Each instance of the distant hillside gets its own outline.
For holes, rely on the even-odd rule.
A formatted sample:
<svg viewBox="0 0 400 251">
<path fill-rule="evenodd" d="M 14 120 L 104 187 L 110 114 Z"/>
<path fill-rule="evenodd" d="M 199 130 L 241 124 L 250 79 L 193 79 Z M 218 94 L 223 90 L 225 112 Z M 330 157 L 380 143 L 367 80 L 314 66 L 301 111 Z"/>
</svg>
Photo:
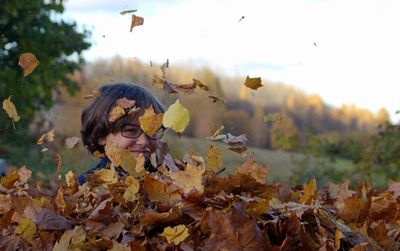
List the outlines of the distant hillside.
<svg viewBox="0 0 400 251">
<path fill-rule="evenodd" d="M 166 71 L 166 77 L 169 82 L 177 84 L 189 84 L 196 78 L 209 86 L 210 91 L 196 90 L 193 95 L 177 94 L 168 95 L 163 91 L 152 86 L 152 78 L 154 74 L 161 76 L 160 65 L 144 63 L 136 60 L 125 60 L 120 57 L 116 57 L 109 61 L 98 61 L 86 66 L 82 72 L 77 72 L 73 77 L 81 84 L 81 92 L 73 98 L 63 94 L 58 97 L 58 106 L 53 110 L 55 118 L 56 127 L 67 127 L 59 131 L 79 132 L 79 119 L 82 108 L 88 101 L 83 99 L 83 96 L 90 92 L 99 85 L 118 82 L 131 82 L 143 85 L 153 91 L 164 104 L 168 105 L 174 102 L 178 98 L 190 110 L 191 120 L 189 125 L 184 134 L 188 136 L 203 138 L 210 135 L 221 125 L 225 126 L 225 131 L 234 134 L 246 133 L 249 139 L 249 145 L 266 148 L 290 150 L 296 149 L 307 141 L 307 135 L 311 134 L 334 140 L 338 140 L 351 136 L 365 137 L 375 131 L 378 124 L 389 120 L 389 115 L 383 108 L 378 114 L 374 114 L 367 110 L 352 106 L 333 107 L 327 106 L 318 95 L 307 95 L 292 87 L 279 83 L 273 83 L 263 78 L 263 86 L 255 91 L 243 86 L 246 76 L 233 78 L 222 76 L 208 68 L 195 68 L 188 66 L 177 66 L 171 65 Z M 213 103 L 208 95 L 220 96 L 227 99 L 227 103 Z M 60 114 L 68 114 L 68 128 L 66 125 L 65 116 L 56 116 Z"/>
</svg>

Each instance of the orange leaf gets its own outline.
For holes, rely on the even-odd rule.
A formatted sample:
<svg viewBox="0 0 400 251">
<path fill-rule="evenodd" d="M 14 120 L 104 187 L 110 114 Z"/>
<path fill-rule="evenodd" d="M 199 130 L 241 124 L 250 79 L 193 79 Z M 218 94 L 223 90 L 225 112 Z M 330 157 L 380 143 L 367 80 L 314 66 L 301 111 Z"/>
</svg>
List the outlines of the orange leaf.
<svg viewBox="0 0 400 251">
<path fill-rule="evenodd" d="M 314 178 L 305 186 L 304 191 L 304 193 L 300 198 L 299 202 L 302 204 L 311 204 L 314 199 L 316 198 L 317 192 L 317 183 L 315 178 Z"/>
<path fill-rule="evenodd" d="M 7 112 L 8 116 L 16 122 L 20 120 L 20 116 L 19 116 L 15 106 L 11 101 L 11 96 L 7 99 L 3 100 L 3 109 Z"/>
<path fill-rule="evenodd" d="M 144 18 L 134 15 L 132 15 L 131 25 L 130 30 L 131 33 L 133 29 L 133 28 L 137 26 L 143 25 L 144 21 Z"/>
<path fill-rule="evenodd" d="M 23 76 L 25 77 L 32 73 L 35 68 L 39 65 L 39 62 L 34 54 L 30 53 L 23 53 L 19 58 L 18 66 L 19 64 L 24 70 Z"/>
<path fill-rule="evenodd" d="M 54 131 L 55 129 L 52 130 L 44 134 L 38 139 L 37 144 L 41 145 L 42 144 L 46 141 L 48 142 L 52 142 L 54 139 Z"/>
</svg>

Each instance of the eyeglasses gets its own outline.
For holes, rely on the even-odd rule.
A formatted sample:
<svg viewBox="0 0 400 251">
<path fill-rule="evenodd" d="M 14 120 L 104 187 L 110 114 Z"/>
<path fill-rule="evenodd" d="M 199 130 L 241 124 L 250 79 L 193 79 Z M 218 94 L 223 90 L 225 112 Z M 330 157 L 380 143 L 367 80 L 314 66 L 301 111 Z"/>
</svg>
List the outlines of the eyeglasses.
<svg viewBox="0 0 400 251">
<path fill-rule="evenodd" d="M 142 129 L 138 125 L 134 125 L 128 124 L 129 125 L 124 125 L 121 130 L 121 133 L 124 137 L 132 139 L 136 139 L 140 137 L 142 133 L 144 133 Z M 149 138 L 153 140 L 160 139 L 162 138 L 166 129 L 167 128 L 161 127 L 152 137 L 148 136 Z"/>
</svg>

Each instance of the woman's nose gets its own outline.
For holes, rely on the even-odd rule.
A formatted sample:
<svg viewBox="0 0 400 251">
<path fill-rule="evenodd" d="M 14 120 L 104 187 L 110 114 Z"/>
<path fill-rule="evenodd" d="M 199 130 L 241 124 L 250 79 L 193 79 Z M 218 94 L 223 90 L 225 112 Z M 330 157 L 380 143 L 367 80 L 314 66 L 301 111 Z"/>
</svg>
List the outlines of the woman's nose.
<svg viewBox="0 0 400 251">
<path fill-rule="evenodd" d="M 149 137 L 143 132 L 142 133 L 137 139 L 136 142 L 137 145 L 146 146 L 150 145 Z"/>
</svg>

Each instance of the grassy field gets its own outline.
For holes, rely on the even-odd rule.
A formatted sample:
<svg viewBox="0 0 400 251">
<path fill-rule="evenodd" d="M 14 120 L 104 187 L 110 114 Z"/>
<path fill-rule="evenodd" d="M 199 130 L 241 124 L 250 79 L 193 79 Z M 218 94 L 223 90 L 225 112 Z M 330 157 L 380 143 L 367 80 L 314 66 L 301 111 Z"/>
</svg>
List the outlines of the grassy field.
<svg viewBox="0 0 400 251">
<path fill-rule="evenodd" d="M 229 150 L 226 144 L 202 139 L 183 137 L 179 138 L 175 136 L 166 135 L 163 141 L 168 142 L 171 153 L 175 158 L 181 159 L 185 153 L 192 151 L 204 157 L 208 148 L 211 144 L 216 145 L 220 148 L 223 156 L 223 163 L 226 170 L 221 174 L 230 174 L 244 162 L 246 156 L 253 156 L 258 164 L 264 163 L 269 169 L 268 176 L 268 182 L 279 182 L 291 184 L 293 185 L 306 182 L 313 177 L 317 177 L 321 184 L 331 181 L 339 181 L 345 176 L 345 172 L 354 168 L 352 162 L 345 160 L 339 160 L 334 162 L 330 162 L 326 160 L 319 160 L 299 154 L 276 150 L 270 150 L 250 147 L 247 152 L 243 154 L 239 154 Z M 88 154 L 81 144 L 79 147 L 69 150 L 59 146 L 58 151 L 62 157 L 63 165 L 63 172 L 71 170 L 77 173 L 81 173 L 97 164 L 98 159 Z M 55 177 L 56 164 L 39 168 L 33 168 L 34 174 L 37 178 L 46 180 L 54 176 Z M 51 159 L 54 163 L 54 155 L 47 153 L 43 153 L 43 162 Z M 334 177 L 339 174 L 340 177 Z"/>
</svg>

